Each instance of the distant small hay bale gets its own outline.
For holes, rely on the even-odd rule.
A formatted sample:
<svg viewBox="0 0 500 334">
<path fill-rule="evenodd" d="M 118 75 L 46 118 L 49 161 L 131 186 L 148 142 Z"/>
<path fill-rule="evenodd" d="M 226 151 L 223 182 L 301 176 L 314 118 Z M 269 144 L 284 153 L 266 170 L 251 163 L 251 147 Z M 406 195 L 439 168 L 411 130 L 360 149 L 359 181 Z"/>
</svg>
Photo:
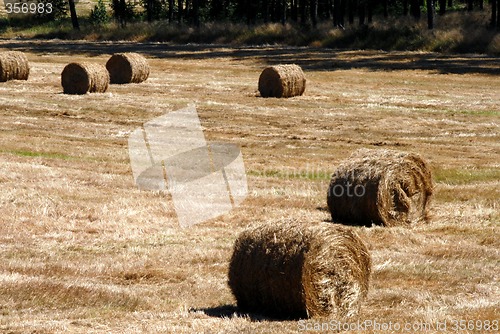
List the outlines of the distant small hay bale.
<svg viewBox="0 0 500 334">
<path fill-rule="evenodd" d="M 0 52 L 0 82 L 5 82 L 11 80 L 28 80 L 30 69 L 28 60 L 26 56 L 23 52 L 15 51 L 9 51 L 5 52 Z"/>
<path fill-rule="evenodd" d="M 292 64 L 290 65 L 280 65 L 269 67 L 263 70 L 259 78 L 258 88 L 262 97 L 270 97 L 285 98 L 302 95 L 304 93 L 306 86 L 306 78 L 300 66 Z"/>
<path fill-rule="evenodd" d="M 100 64 L 90 63 L 69 63 L 64 69 L 61 75 L 61 83 L 65 94 L 86 94 L 87 92 L 92 93 L 102 93 L 106 91 L 109 85 L 110 78 L 108 72 L 104 66 Z"/>
<path fill-rule="evenodd" d="M 247 230 L 240 234 L 235 243 L 229 267 L 228 283 L 240 309 L 247 312 L 253 312 L 286 318 L 323 317 L 349 318 L 358 314 L 362 300 L 367 296 L 371 268 L 371 258 L 365 245 L 352 228 L 333 224 L 305 225 L 296 223 L 266 224 Z"/>
<path fill-rule="evenodd" d="M 135 53 L 118 53 L 120 54 L 115 54 L 106 62 L 106 67 L 110 75 L 111 84 L 141 83 L 149 77 L 150 72 L 150 68 L 146 58 L 139 54 Z"/>
<path fill-rule="evenodd" d="M 386 150 L 371 150 L 363 149 L 356 152 L 338 166 L 337 170 L 332 176 L 327 195 L 327 202 L 333 221 L 345 224 L 367 226 L 375 225 L 388 226 L 402 226 L 416 224 L 428 219 L 427 209 L 433 190 L 432 174 L 425 161 L 417 154 Z"/>
</svg>

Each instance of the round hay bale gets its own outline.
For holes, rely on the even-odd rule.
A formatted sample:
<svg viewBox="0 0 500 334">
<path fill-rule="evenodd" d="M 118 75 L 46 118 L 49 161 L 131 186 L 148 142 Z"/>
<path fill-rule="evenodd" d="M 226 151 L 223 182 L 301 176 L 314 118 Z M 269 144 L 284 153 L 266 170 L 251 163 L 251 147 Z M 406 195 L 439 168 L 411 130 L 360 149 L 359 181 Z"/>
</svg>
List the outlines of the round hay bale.
<svg viewBox="0 0 500 334">
<path fill-rule="evenodd" d="M 247 230 L 240 234 L 235 243 L 229 267 L 228 283 L 240 309 L 247 312 L 255 312 L 283 318 L 326 317 L 348 318 L 357 314 L 361 303 L 367 294 L 371 269 L 371 259 L 366 246 L 352 229 L 344 226 L 331 224 L 305 225 L 296 223 L 282 224 L 266 224 Z"/>
<path fill-rule="evenodd" d="M 135 53 L 118 53 L 120 54 L 115 54 L 107 61 L 106 66 L 107 70 L 109 71 L 111 83 L 114 84 L 140 83 L 146 80 L 150 73 L 150 68 L 146 59 L 142 55 Z"/>
<path fill-rule="evenodd" d="M 292 64 L 290 65 L 280 65 L 269 67 L 263 70 L 259 78 L 258 88 L 262 97 L 268 97 L 285 98 L 302 95 L 304 93 L 306 85 L 306 78 L 300 66 Z"/>
<path fill-rule="evenodd" d="M 108 72 L 104 66 L 100 64 L 90 63 L 71 63 L 66 65 L 61 75 L 61 83 L 65 94 L 86 94 L 87 92 L 92 93 L 102 93 L 106 91 L 109 85 L 110 78 Z"/>
<path fill-rule="evenodd" d="M 11 80 L 27 80 L 29 76 L 30 69 L 28 60 L 26 56 L 23 52 L 15 51 L 9 51 L 5 52 L 0 52 L 0 82 L 5 82 Z"/>
<path fill-rule="evenodd" d="M 327 202 L 332 218 L 335 222 L 352 225 L 370 226 L 374 225 L 389 226 L 401 226 L 415 224 L 427 220 L 427 213 L 428 203 L 433 191 L 432 173 L 426 163 L 419 155 L 389 150 L 371 150 L 363 149 L 356 152 L 349 158 L 340 164 L 332 176 L 327 195 Z"/>
</svg>

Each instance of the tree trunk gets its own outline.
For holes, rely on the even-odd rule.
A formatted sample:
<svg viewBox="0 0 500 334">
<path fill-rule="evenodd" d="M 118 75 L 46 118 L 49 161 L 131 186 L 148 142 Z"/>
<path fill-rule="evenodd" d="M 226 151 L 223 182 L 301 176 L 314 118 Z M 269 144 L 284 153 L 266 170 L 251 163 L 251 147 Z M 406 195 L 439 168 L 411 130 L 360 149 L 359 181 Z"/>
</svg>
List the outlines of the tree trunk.
<svg viewBox="0 0 500 334">
<path fill-rule="evenodd" d="M 339 27 L 340 25 L 340 18 L 339 20 L 340 14 L 340 0 L 334 0 L 333 3 L 333 23 L 334 27 Z"/>
<path fill-rule="evenodd" d="M 189 21 L 191 17 L 191 15 L 190 0 L 184 0 L 184 8 L 183 13 L 184 21 L 190 23 Z"/>
<path fill-rule="evenodd" d="M 444 15 L 446 12 L 446 0 L 439 0 L 439 15 Z"/>
<path fill-rule="evenodd" d="M 169 23 L 172 23 L 174 19 L 174 0 L 169 0 L 168 17 L 168 19 Z"/>
<path fill-rule="evenodd" d="M 227 18 L 229 17 L 229 13 L 230 5 L 231 1 L 229 0 L 224 0 L 223 11 L 223 17 Z"/>
<path fill-rule="evenodd" d="M 403 0 L 403 15 L 406 16 L 407 16 L 409 11 L 408 8 L 408 0 Z"/>
<path fill-rule="evenodd" d="M 119 4 L 119 19 L 118 17 L 121 26 L 124 28 L 127 22 L 126 15 L 126 4 L 125 0 L 118 0 Z"/>
<path fill-rule="evenodd" d="M 304 0 L 299 0 L 298 5 L 299 3 L 299 13 L 300 21 L 301 25 L 305 25 L 307 21 L 306 14 L 306 1 Z"/>
<path fill-rule="evenodd" d="M 299 21 L 298 20 L 298 0 L 292 0 L 291 3 L 291 19 L 295 22 Z"/>
<path fill-rule="evenodd" d="M 497 0 L 496 11 L 497 9 L 497 15 L 496 22 L 497 28 L 499 28 L 500 30 L 500 0 Z"/>
<path fill-rule="evenodd" d="M 428 25 L 428 29 L 433 29 L 434 27 L 434 1 L 432 0 L 426 0 L 427 12 Z"/>
<path fill-rule="evenodd" d="M 371 0 L 367 0 L 367 20 L 369 24 L 373 22 L 373 1 Z"/>
<path fill-rule="evenodd" d="M 389 15 L 388 10 L 388 0 L 383 0 L 383 14 L 384 18 L 388 18 Z"/>
<path fill-rule="evenodd" d="M 278 8 L 277 0 L 269 0 L 269 4 L 270 20 L 272 22 L 276 22 L 278 19 L 277 10 L 278 12 L 277 6 Z M 251 0 L 247 0 L 249 1 Z"/>
<path fill-rule="evenodd" d="M 410 14 L 416 19 L 420 19 L 421 15 L 420 3 L 419 0 L 411 0 L 410 3 Z"/>
<path fill-rule="evenodd" d="M 448 6 L 448 8 L 452 8 L 453 6 L 453 0 L 448 0 L 447 8 Z"/>
<path fill-rule="evenodd" d="M 358 5 L 358 9 L 359 25 L 362 26 L 365 24 L 365 5 L 364 0 L 360 0 Z"/>
<path fill-rule="evenodd" d="M 340 0 L 339 20 L 341 28 L 342 27 L 343 29 L 345 25 L 344 17 L 345 19 L 346 3 L 347 0 Z"/>
<path fill-rule="evenodd" d="M 147 4 L 146 13 L 148 23 L 153 21 L 153 0 L 147 0 Z"/>
<path fill-rule="evenodd" d="M 70 13 L 73 29 L 78 30 L 80 30 L 79 22 L 78 21 L 78 17 L 76 11 L 75 4 L 74 0 L 69 0 L 69 5 Z"/>
<path fill-rule="evenodd" d="M 199 0 L 193 0 L 192 4 L 193 16 L 193 22 L 196 27 L 199 27 L 200 25 L 199 8 Z"/>
<path fill-rule="evenodd" d="M 178 12 L 177 17 L 179 25 L 180 24 L 182 23 L 183 13 L 183 0 L 178 0 Z"/>
<path fill-rule="evenodd" d="M 467 0 L 467 11 L 471 11 L 473 10 L 473 6 L 474 6 L 473 0 Z"/>
<path fill-rule="evenodd" d="M 222 11 L 223 3 L 222 5 L 222 0 L 213 0 L 211 4 L 210 11 L 210 15 L 212 19 L 217 20 L 221 19 L 222 17 L 221 15 Z"/>
<path fill-rule="evenodd" d="M 324 10 L 324 19 L 328 20 L 332 18 L 334 14 L 334 5 L 332 0 L 327 0 L 325 5 L 326 7 Z"/>
<path fill-rule="evenodd" d="M 262 11 L 264 23 L 268 23 L 269 21 L 270 12 L 269 7 L 270 6 L 269 1 L 266 0 L 262 2 Z"/>
<path fill-rule="evenodd" d="M 354 24 L 354 20 L 355 4 L 356 6 L 355 0 L 347 0 L 348 2 L 348 6 L 347 4 L 348 10 L 347 8 L 348 14 L 348 21 L 350 25 Z"/>
<path fill-rule="evenodd" d="M 317 26 L 318 18 L 318 0 L 311 0 L 311 7 L 310 9 L 311 19 L 313 27 L 315 27 Z"/>
<path fill-rule="evenodd" d="M 491 21 L 491 25 L 493 28 L 497 26 L 497 0 L 491 0 L 492 12 Z"/>
<path fill-rule="evenodd" d="M 251 0 L 245 0 L 245 10 L 247 17 L 247 23 L 248 25 L 255 24 L 256 22 L 256 13 L 253 1 Z"/>
<path fill-rule="evenodd" d="M 491 4 L 492 13 L 491 17 L 490 22 L 491 27 L 496 27 L 496 0 L 490 0 Z"/>
<path fill-rule="evenodd" d="M 287 10 L 287 0 L 282 0 L 281 3 L 281 11 L 280 20 L 282 25 L 284 25 L 286 24 L 287 16 L 286 18 Z"/>
</svg>

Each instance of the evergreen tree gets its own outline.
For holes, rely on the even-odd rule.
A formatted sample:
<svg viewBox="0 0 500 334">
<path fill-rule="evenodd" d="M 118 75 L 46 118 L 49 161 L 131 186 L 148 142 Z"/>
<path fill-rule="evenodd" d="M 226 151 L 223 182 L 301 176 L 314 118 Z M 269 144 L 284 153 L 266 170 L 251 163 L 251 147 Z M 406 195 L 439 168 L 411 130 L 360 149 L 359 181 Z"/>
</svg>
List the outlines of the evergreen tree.
<svg viewBox="0 0 500 334">
<path fill-rule="evenodd" d="M 107 12 L 106 7 L 103 1 L 104 0 L 98 0 L 97 4 L 94 7 L 91 11 L 89 16 L 89 20 L 92 25 L 97 26 L 101 26 L 109 22 L 109 16 Z"/>
</svg>

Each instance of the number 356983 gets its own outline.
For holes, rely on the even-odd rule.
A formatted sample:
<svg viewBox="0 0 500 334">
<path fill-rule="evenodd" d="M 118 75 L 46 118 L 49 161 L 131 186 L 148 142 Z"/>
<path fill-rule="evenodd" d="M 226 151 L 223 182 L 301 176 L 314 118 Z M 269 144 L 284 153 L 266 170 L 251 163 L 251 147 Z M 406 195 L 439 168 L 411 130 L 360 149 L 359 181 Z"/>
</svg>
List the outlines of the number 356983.
<svg viewBox="0 0 500 334">
<path fill-rule="evenodd" d="M 17 3 L 6 3 L 5 6 L 7 14 L 50 14 L 53 10 L 52 3 L 21 3 L 15 2 Z"/>
</svg>

